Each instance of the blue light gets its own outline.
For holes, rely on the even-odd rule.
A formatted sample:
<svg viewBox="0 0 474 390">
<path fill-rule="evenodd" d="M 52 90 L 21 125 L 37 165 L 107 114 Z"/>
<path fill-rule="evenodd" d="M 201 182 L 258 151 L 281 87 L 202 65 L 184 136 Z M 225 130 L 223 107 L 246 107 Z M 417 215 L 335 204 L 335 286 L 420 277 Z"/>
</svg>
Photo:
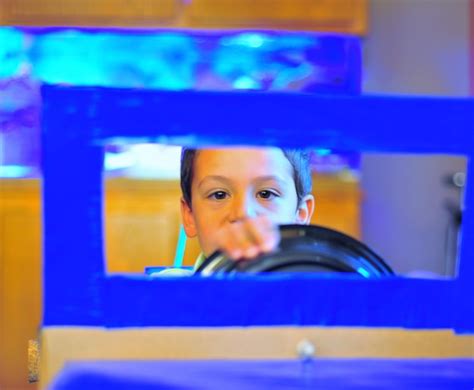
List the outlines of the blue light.
<svg viewBox="0 0 474 390">
<path fill-rule="evenodd" d="M 20 178 L 29 176 L 32 172 L 32 168 L 31 167 L 16 165 L 0 165 L 0 178 Z"/>
<path fill-rule="evenodd" d="M 358 269 L 357 267 L 357 272 L 361 275 L 366 278 L 369 278 L 370 276 L 370 275 L 364 268 L 360 267 Z"/>
<path fill-rule="evenodd" d="M 226 46 L 232 46 L 236 45 L 249 47 L 254 48 L 259 48 L 265 44 L 263 43 L 267 43 L 272 40 L 269 36 L 259 33 L 244 33 L 234 36 L 222 39 L 222 44 Z"/>
<path fill-rule="evenodd" d="M 24 35 L 20 32 L 12 28 L 0 28 L 0 78 L 10 77 L 18 75 L 22 70 L 22 65 L 26 64 L 25 42 L 26 40 Z"/>
<path fill-rule="evenodd" d="M 243 76 L 234 81 L 233 86 L 236 89 L 257 89 L 259 88 L 259 84 L 254 80 L 252 78 Z"/>
<path fill-rule="evenodd" d="M 317 155 L 321 156 L 325 156 L 331 154 L 332 150 L 331 149 L 323 148 L 317 148 L 315 151 Z"/>
</svg>

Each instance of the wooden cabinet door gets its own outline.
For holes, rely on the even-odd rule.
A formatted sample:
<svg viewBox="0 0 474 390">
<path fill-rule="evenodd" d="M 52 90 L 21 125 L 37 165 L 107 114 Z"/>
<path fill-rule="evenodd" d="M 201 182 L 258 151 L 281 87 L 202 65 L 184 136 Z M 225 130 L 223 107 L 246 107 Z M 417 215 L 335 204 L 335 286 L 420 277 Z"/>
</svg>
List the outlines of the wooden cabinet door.
<svg viewBox="0 0 474 390">
<path fill-rule="evenodd" d="M 193 0 L 188 7 L 186 17 L 186 23 L 191 26 L 227 28 L 231 27 L 238 28 L 269 28 L 297 30 L 310 30 L 340 32 L 365 35 L 367 28 L 367 0 L 236 0 Z"/>
<path fill-rule="evenodd" d="M 24 180 L 16 180 L 8 181 L 0 180 L 0 389 L 11 390 L 35 389 L 36 385 L 28 383 L 28 340 L 37 338 L 41 320 L 42 291 L 41 286 L 41 219 L 40 186 L 38 181 Z"/>
<path fill-rule="evenodd" d="M 236 28 L 306 30 L 336 32 L 363 35 L 367 32 L 367 21 L 368 7 L 367 0 L 191 0 L 99 0 L 1 0 L 0 5 L 0 25 L 69 26 L 159 27 L 210 28 Z"/>
<path fill-rule="evenodd" d="M 175 0 L 69 0 L 0 0 L 0 25 L 73 26 L 155 26 L 165 23 L 172 23 L 178 16 L 180 1 Z"/>
</svg>

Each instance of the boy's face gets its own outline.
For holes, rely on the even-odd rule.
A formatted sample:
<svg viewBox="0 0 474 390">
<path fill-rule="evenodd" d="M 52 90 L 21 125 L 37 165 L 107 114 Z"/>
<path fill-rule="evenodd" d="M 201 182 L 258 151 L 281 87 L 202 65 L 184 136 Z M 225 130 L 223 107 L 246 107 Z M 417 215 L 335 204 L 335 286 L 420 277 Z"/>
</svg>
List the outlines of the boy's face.
<svg viewBox="0 0 474 390">
<path fill-rule="evenodd" d="M 292 166 L 281 150 L 277 148 L 230 148 L 226 149 L 201 149 L 196 155 L 194 161 L 194 172 L 191 190 L 192 200 L 191 207 L 181 200 L 184 228 L 189 237 L 197 236 L 204 254 L 208 256 L 218 249 L 217 232 L 225 231 L 226 227 L 239 221 L 265 216 L 274 224 L 309 223 L 313 209 L 313 198 L 310 194 L 298 205 Z"/>
</svg>

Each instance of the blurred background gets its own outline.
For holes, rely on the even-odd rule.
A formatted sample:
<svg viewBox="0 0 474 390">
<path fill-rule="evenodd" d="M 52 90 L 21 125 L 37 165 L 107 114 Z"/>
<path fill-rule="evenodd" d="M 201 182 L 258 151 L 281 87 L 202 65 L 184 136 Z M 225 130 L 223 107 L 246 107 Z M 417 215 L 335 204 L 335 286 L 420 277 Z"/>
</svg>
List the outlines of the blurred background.
<svg viewBox="0 0 474 390">
<path fill-rule="evenodd" d="M 36 337 L 41 311 L 41 151 L 39 127 L 40 85 L 45 82 L 67 85 L 91 85 L 179 90 L 255 90 L 287 92 L 453 96 L 462 97 L 472 94 L 474 39 L 474 6 L 471 0 L 219 0 L 111 0 L 78 2 L 70 0 L 1 0 L 0 5 L 0 88 L 0 389 L 34 388 L 36 384 L 27 384 L 27 341 Z M 315 149 L 310 151 L 314 177 L 314 193 L 317 200 L 314 222 L 340 230 L 364 241 L 386 259 L 398 273 L 409 276 L 450 277 L 455 275 L 466 161 L 462 156 L 431 156 L 360 154 L 340 150 Z M 179 147 L 154 144 L 116 144 L 106 145 L 105 175 L 106 189 L 106 234 L 107 268 L 109 272 L 143 273 L 145 266 L 172 265 L 179 233 Z M 115 34 L 58 29 L 30 30 L 33 26 L 127 27 L 129 33 Z M 186 246 L 185 265 L 191 265 L 199 251 L 198 244 L 191 239 Z M 352 35 L 355 41 L 342 44 L 335 38 L 318 39 L 316 33 Z M 165 28 L 161 35 L 151 35 L 141 27 Z M 358 68 L 357 39 L 362 44 L 362 69 Z"/>
</svg>

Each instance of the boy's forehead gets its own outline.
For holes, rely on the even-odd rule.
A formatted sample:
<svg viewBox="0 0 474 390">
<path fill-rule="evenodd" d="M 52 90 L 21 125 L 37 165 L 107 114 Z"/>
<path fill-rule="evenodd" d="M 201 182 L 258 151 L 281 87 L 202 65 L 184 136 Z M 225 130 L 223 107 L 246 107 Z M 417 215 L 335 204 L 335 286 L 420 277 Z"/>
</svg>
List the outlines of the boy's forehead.
<svg viewBox="0 0 474 390">
<path fill-rule="evenodd" d="M 240 175 L 253 176 L 273 174 L 292 174 L 292 166 L 281 149 L 270 147 L 234 147 L 232 148 L 224 148 L 200 149 L 197 154 L 194 163 L 195 176 L 200 177 L 211 175 L 217 175 L 236 176 Z"/>
</svg>

